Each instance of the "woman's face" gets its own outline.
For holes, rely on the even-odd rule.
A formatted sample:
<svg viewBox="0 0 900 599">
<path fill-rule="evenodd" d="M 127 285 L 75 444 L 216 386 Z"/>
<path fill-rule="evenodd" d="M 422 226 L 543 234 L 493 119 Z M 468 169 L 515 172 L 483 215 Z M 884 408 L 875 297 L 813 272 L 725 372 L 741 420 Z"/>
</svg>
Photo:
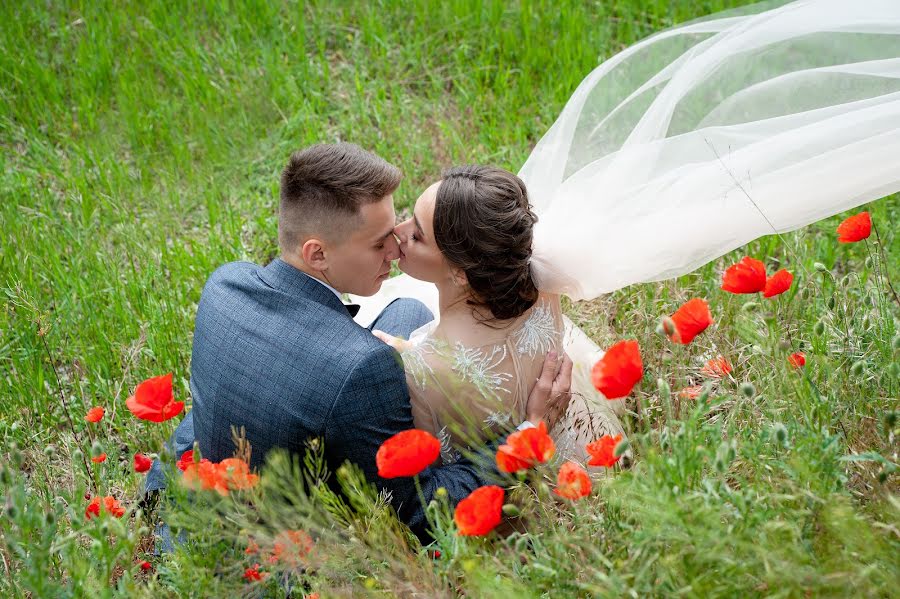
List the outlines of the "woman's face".
<svg viewBox="0 0 900 599">
<path fill-rule="evenodd" d="M 451 267 L 438 248 L 434 237 L 433 220 L 437 189 L 440 185 L 440 181 L 429 186 L 416 201 L 413 212 L 413 217 L 397 225 L 394 232 L 398 239 L 400 248 L 399 269 L 414 278 L 435 283 L 442 283 L 451 277 Z"/>
</svg>

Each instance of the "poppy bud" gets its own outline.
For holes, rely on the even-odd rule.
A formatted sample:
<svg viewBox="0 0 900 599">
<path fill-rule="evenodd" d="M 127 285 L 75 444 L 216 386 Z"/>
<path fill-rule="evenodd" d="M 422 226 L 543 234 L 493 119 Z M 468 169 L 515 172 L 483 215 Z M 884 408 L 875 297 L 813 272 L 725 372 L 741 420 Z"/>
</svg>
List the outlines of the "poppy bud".
<svg viewBox="0 0 900 599">
<path fill-rule="evenodd" d="M 613 451 L 613 456 L 618 457 L 622 456 L 630 447 L 630 443 L 626 438 L 617 443 Z"/>
<path fill-rule="evenodd" d="M 749 301 L 743 304 L 741 308 L 742 311 L 749 313 L 755 312 L 759 307 L 759 302 Z"/>
<path fill-rule="evenodd" d="M 851 374 L 855 376 L 859 376 L 863 374 L 865 365 L 863 361 L 856 361 L 851 367 Z"/>
<path fill-rule="evenodd" d="M 102 446 L 98 441 L 94 441 L 91 448 L 91 457 L 94 458 L 100 456 L 103 452 Z"/>
<path fill-rule="evenodd" d="M 662 329 L 663 334 L 670 337 L 675 334 L 676 329 L 674 321 L 668 316 L 664 316 L 660 322 Z"/>
<path fill-rule="evenodd" d="M 12 481 L 12 477 L 10 472 L 8 468 L 7 468 L 2 464 L 0 464 L 0 483 L 4 486 L 9 486 Z"/>
<path fill-rule="evenodd" d="M 779 445 L 786 447 L 787 445 L 788 433 L 786 427 L 781 423 L 775 423 L 773 427 L 773 431 L 774 437 Z"/>
<path fill-rule="evenodd" d="M 193 449 L 192 455 L 194 464 L 199 464 L 201 460 L 201 455 L 198 441 L 194 441 L 192 449 Z"/>
<path fill-rule="evenodd" d="M 44 453 L 47 458 L 52 458 L 55 454 L 55 447 L 51 444 L 52 445 L 47 445 L 44 449 Z"/>
<path fill-rule="evenodd" d="M 863 303 L 868 307 L 873 307 L 874 305 L 874 301 L 872 296 L 870 295 L 866 295 L 863 299 Z"/>
<path fill-rule="evenodd" d="M 836 300 L 834 296 L 829 296 L 826 302 L 827 306 L 830 310 L 834 310 L 836 306 Z"/>
<path fill-rule="evenodd" d="M 72 453 L 72 460 L 76 462 L 79 462 L 83 460 L 83 452 L 79 449 L 75 449 Z"/>
<path fill-rule="evenodd" d="M 144 538 L 149 534 L 149 528 L 145 526 L 141 526 L 137 531 L 139 537 Z"/>
<path fill-rule="evenodd" d="M 871 269 L 873 265 L 873 260 L 872 262 L 871 256 L 867 256 L 864 262 L 866 268 Z"/>
<path fill-rule="evenodd" d="M 883 483 L 887 481 L 888 475 L 888 474 L 883 467 L 882 470 L 878 473 L 877 478 L 879 482 L 879 483 Z"/>
<path fill-rule="evenodd" d="M 752 383 L 747 382 L 740 384 L 740 391 L 746 398 L 750 399 L 754 397 L 756 393 L 755 387 Z"/>
<path fill-rule="evenodd" d="M 815 270 L 821 272 L 825 272 L 829 270 L 823 263 L 819 262 L 815 262 L 813 266 Z"/>
<path fill-rule="evenodd" d="M 19 449 L 15 441 L 10 447 L 10 456 L 12 464 L 15 469 L 21 469 L 24 459 L 23 455 Z"/>
<path fill-rule="evenodd" d="M 518 517 L 521 513 L 518 507 L 513 504 L 504 504 L 502 507 L 502 511 L 505 516 L 512 518 Z"/>
<path fill-rule="evenodd" d="M 669 384 L 663 379 L 659 377 L 657 381 L 658 391 L 661 399 L 666 400 L 671 396 L 671 390 Z"/>
<path fill-rule="evenodd" d="M 824 333 L 825 329 L 825 325 L 824 321 L 820 320 L 818 320 L 814 326 L 814 332 L 817 336 L 821 336 Z"/>
<path fill-rule="evenodd" d="M 801 298 L 805 300 L 809 300 L 812 296 L 813 294 L 812 289 L 808 287 L 805 287 L 801 290 L 800 295 L 801 293 Z"/>
<path fill-rule="evenodd" d="M 55 515 L 52 511 L 49 511 L 44 514 L 44 522 L 45 526 L 50 527 L 54 526 L 56 520 Z"/>
<path fill-rule="evenodd" d="M 897 411 L 888 411 L 884 416 L 884 425 L 887 432 L 890 432 L 896 426 L 897 418 Z"/>
<path fill-rule="evenodd" d="M 5 510 L 7 517 L 11 519 L 15 519 L 18 514 L 18 511 L 15 505 L 10 502 L 6 506 Z"/>
<path fill-rule="evenodd" d="M 661 336 L 665 336 L 665 331 L 662 322 L 660 322 L 662 321 L 658 322 L 654 330 L 656 334 L 657 334 Z"/>
</svg>

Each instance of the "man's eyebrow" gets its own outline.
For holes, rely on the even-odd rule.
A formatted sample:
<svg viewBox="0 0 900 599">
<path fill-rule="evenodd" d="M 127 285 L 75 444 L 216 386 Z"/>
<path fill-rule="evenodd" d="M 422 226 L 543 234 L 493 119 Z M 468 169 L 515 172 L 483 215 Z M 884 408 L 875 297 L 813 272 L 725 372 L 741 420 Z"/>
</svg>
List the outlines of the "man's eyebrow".
<svg viewBox="0 0 900 599">
<path fill-rule="evenodd" d="M 394 230 L 395 229 L 391 228 L 384 234 L 378 238 L 376 239 L 376 243 L 382 242 L 384 241 L 393 234 Z"/>
</svg>

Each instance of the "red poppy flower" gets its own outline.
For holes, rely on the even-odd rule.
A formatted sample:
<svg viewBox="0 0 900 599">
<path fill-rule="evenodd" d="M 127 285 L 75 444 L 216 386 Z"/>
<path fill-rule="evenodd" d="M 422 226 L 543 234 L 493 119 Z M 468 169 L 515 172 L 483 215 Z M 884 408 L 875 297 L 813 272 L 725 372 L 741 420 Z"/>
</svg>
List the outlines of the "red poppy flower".
<svg viewBox="0 0 900 599">
<path fill-rule="evenodd" d="M 872 224 L 870 214 L 865 211 L 849 217 L 840 223 L 837 229 L 839 243 L 849 243 L 858 242 L 869 237 L 871 233 Z"/>
<path fill-rule="evenodd" d="M 545 422 L 540 422 L 538 427 L 530 428 L 515 432 L 509 435 L 506 442 L 498 448 L 496 458 L 499 469 L 505 472 L 514 472 L 530 468 L 538 463 L 544 463 L 555 453 L 555 444 L 548 434 Z"/>
<path fill-rule="evenodd" d="M 696 336 L 702 332 L 714 322 L 708 305 L 706 301 L 700 298 L 694 298 L 684 304 L 671 316 L 676 328 L 675 334 L 671 336 L 671 340 L 676 343 L 687 344 L 691 342 Z"/>
<path fill-rule="evenodd" d="M 313 539 L 303 530 L 286 530 L 278 533 L 273 540 L 273 548 L 271 554 L 268 558 L 269 563 L 278 563 L 295 568 L 301 566 L 305 558 L 313 551 L 314 545 Z"/>
<path fill-rule="evenodd" d="M 396 434 L 383 442 L 379 448 L 375 458 L 379 476 L 383 478 L 391 478 L 415 476 L 434 462 L 440 454 L 440 441 L 428 432 L 416 429 L 410 429 Z"/>
<path fill-rule="evenodd" d="M 800 368 L 806 365 L 805 353 L 801 352 L 797 352 L 791 354 L 788 358 L 789 364 L 794 368 Z"/>
<path fill-rule="evenodd" d="M 491 485 L 480 487 L 472 492 L 469 496 L 459 502 L 455 509 L 454 518 L 461 536 L 474 536 L 485 535 L 495 528 L 501 521 L 504 496 L 504 491 L 500 486 Z"/>
<path fill-rule="evenodd" d="M 106 453 L 102 453 L 92 458 L 91 457 L 91 461 L 95 463 L 100 463 L 104 462 L 107 458 L 107 454 Z"/>
<path fill-rule="evenodd" d="M 625 340 L 614 344 L 593 367 L 591 372 L 592 382 L 595 388 L 609 400 L 617 399 L 627 396 L 643 376 L 643 366 L 637 341 L 631 340 Z"/>
<path fill-rule="evenodd" d="M 763 295 L 767 298 L 783 293 L 789 289 L 793 280 L 793 275 L 785 269 L 781 269 L 767 279 Z"/>
<path fill-rule="evenodd" d="M 764 263 L 753 258 L 747 257 L 743 257 L 739 263 L 733 265 L 726 270 L 723 276 L 723 282 L 721 288 L 726 291 L 737 294 L 742 294 L 755 293 L 761 291 L 765 288 L 766 280 L 766 272 Z"/>
<path fill-rule="evenodd" d="M 86 508 L 85 513 L 85 518 L 90 519 L 93 517 L 99 517 L 101 511 L 105 511 L 118 519 L 125 514 L 125 510 L 115 498 L 111 496 L 102 497 L 95 496 L 90 502 Z"/>
<path fill-rule="evenodd" d="M 591 457 L 587 465 L 596 466 L 601 466 L 611 468 L 614 464 L 618 462 L 621 456 L 614 456 L 614 450 L 616 446 L 622 439 L 621 435 L 614 436 L 606 435 L 586 445 L 586 448 Z"/>
<path fill-rule="evenodd" d="M 133 458 L 134 462 L 134 468 L 135 472 L 142 473 L 147 472 L 151 468 L 152 464 L 152 460 L 146 456 L 139 453 L 135 453 Z"/>
<path fill-rule="evenodd" d="M 733 370 L 732 366 L 725 357 L 720 355 L 715 358 L 708 360 L 706 364 L 701 368 L 700 373 L 705 376 L 711 378 L 721 378 L 728 375 Z"/>
<path fill-rule="evenodd" d="M 193 460 L 193 449 L 185 451 L 179 460 L 176 464 L 177 468 L 183 472 L 186 471 L 189 466 L 194 463 Z"/>
<path fill-rule="evenodd" d="M 199 463 L 192 463 L 185 469 L 182 482 L 188 489 L 213 490 L 224 496 L 228 495 L 228 490 L 227 482 L 221 469 L 215 464 L 206 459 L 202 459 Z"/>
<path fill-rule="evenodd" d="M 703 389 L 703 386 L 690 386 L 683 389 L 679 392 L 679 397 L 683 399 L 695 399 L 699 396 Z"/>
<path fill-rule="evenodd" d="M 93 407 L 85 414 L 85 419 L 87 422 L 96 423 L 100 421 L 104 416 L 105 412 L 104 408 L 100 407 Z"/>
<path fill-rule="evenodd" d="M 143 571 L 147 571 L 151 569 L 152 565 L 147 561 L 141 561 L 140 566 Z"/>
<path fill-rule="evenodd" d="M 226 458 L 217 464 L 220 474 L 229 490 L 242 490 L 251 488 L 258 482 L 259 476 L 250 472 L 249 465 L 244 461 L 238 458 Z"/>
<path fill-rule="evenodd" d="M 244 579 L 250 582 L 262 580 L 263 575 L 259 570 L 260 564 L 256 563 L 251 567 L 246 569 L 243 575 Z"/>
<path fill-rule="evenodd" d="M 556 494 L 567 499 L 576 500 L 589 495 L 591 492 L 591 481 L 586 471 L 579 465 L 573 462 L 567 462 L 559 469 L 557 480 L 558 487 L 553 491 Z"/>
<path fill-rule="evenodd" d="M 170 419 L 181 413 L 184 407 L 184 402 L 175 402 L 172 387 L 172 372 L 168 374 L 148 379 L 138 385 L 133 396 L 129 397 L 126 401 L 126 406 L 137 418 L 159 423 Z"/>
</svg>

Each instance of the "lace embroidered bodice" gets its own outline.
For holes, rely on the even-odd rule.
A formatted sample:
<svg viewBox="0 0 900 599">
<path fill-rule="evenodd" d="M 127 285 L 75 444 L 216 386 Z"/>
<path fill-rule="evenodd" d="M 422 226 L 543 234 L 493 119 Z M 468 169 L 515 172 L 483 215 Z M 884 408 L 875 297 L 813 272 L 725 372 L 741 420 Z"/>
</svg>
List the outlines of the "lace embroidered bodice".
<svg viewBox="0 0 900 599">
<path fill-rule="evenodd" d="M 522 422 L 529 393 L 540 373 L 547 351 L 562 348 L 564 325 L 558 296 L 542 295 L 535 305 L 518 318 L 498 329 L 482 325 L 461 327 L 441 322 L 427 325 L 412 335 L 413 346 L 402 353 L 411 400 L 415 427 L 431 432 L 441 440 L 443 463 L 452 463 L 459 458 L 459 448 L 480 442 Z"/>
</svg>

